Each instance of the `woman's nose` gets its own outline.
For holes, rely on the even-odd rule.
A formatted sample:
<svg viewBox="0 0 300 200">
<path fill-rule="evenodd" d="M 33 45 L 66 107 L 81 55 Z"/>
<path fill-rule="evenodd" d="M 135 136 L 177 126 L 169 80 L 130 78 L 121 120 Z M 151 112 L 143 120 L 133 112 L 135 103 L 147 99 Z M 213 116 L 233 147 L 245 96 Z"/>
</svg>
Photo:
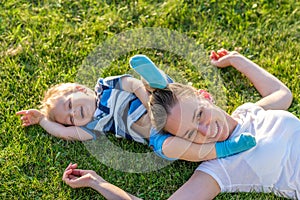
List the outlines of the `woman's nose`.
<svg viewBox="0 0 300 200">
<path fill-rule="evenodd" d="M 199 133 L 204 136 L 207 136 L 208 134 L 209 126 L 205 124 L 199 124 L 197 128 L 198 133 Z"/>
</svg>

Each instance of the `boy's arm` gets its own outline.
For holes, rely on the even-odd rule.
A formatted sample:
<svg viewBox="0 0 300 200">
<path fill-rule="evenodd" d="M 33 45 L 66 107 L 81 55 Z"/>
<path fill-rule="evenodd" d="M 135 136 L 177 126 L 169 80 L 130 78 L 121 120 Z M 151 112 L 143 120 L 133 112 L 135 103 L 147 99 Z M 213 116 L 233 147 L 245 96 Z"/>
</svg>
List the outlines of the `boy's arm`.
<svg viewBox="0 0 300 200">
<path fill-rule="evenodd" d="M 136 79 L 132 77 L 123 77 L 121 78 L 122 84 L 121 82 L 123 90 L 128 91 L 126 92 L 134 93 L 143 104 L 146 108 L 148 111 L 148 107 L 149 95 L 141 80 Z"/>
<path fill-rule="evenodd" d="M 40 126 L 44 129 L 51 135 L 56 137 L 61 138 L 65 140 L 73 140 L 84 141 L 93 139 L 93 136 L 88 133 L 79 127 L 75 126 L 67 126 L 67 127 L 61 124 L 54 122 L 51 121 L 44 117 L 39 123 Z"/>
<path fill-rule="evenodd" d="M 255 88 L 256 88 L 263 98 L 255 103 L 265 109 L 287 109 L 290 105 L 292 101 L 292 94 L 290 90 L 286 86 L 286 85 L 279 80 L 274 76 L 244 56 L 243 56 L 236 52 L 230 52 L 224 49 L 217 51 L 217 53 L 213 51 L 211 55 L 211 63 L 216 66 L 222 68 L 229 66 L 232 66 L 246 76 L 253 84 Z"/>
<path fill-rule="evenodd" d="M 93 139 L 93 136 L 88 133 L 82 129 L 78 127 L 74 126 L 71 126 L 67 127 L 61 124 L 48 120 L 39 110 L 31 109 L 29 110 L 23 110 L 16 113 L 18 115 L 22 115 L 21 119 L 23 123 L 21 124 L 24 126 L 28 126 L 36 124 L 38 124 L 46 131 L 53 136 L 67 140 L 76 140 L 83 141 Z"/>
</svg>

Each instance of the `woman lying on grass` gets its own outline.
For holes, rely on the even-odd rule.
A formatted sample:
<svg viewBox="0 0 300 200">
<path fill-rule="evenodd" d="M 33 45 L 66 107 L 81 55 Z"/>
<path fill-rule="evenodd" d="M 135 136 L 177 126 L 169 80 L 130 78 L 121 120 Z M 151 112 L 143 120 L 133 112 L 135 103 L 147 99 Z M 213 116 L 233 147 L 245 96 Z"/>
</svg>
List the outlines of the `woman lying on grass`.
<svg viewBox="0 0 300 200">
<path fill-rule="evenodd" d="M 41 111 L 35 109 L 19 111 L 17 114 L 22 115 L 23 126 L 27 126 L 38 124 L 44 128 L 48 133 L 56 137 L 68 140 L 78 140 L 82 141 L 95 139 L 98 134 L 114 132 L 117 137 L 122 137 L 143 143 L 148 143 L 154 150 L 156 154 L 166 159 L 180 159 L 192 161 L 200 161 L 229 156 L 249 149 L 255 145 L 255 141 L 254 137 L 246 133 L 236 138 L 227 139 L 228 135 L 219 135 L 209 140 L 179 136 L 167 134 L 161 135 L 151 127 L 150 118 L 147 111 L 149 95 L 141 81 L 127 75 L 104 78 L 99 79 L 95 88 L 95 92 L 83 85 L 72 83 L 66 83 L 57 85 L 49 89 L 44 98 Z M 145 56 L 137 56 L 131 59 L 130 64 L 134 69 L 142 74 L 151 70 L 155 72 L 159 72 L 150 59 Z M 172 80 L 161 73 L 156 73 L 159 77 L 151 76 L 159 80 L 166 80 L 170 82 Z"/>
<path fill-rule="evenodd" d="M 202 162 L 188 181 L 172 195 L 169 199 L 212 199 L 222 192 L 256 192 L 273 193 L 279 196 L 294 199 L 300 199 L 300 120 L 289 112 L 285 111 L 290 105 L 292 101 L 292 95 L 289 89 L 279 80 L 242 55 L 222 49 L 211 54 L 211 64 L 221 68 L 232 66 L 246 76 L 254 85 L 263 98 L 255 103 L 246 103 L 237 108 L 231 116 L 210 102 L 191 95 L 195 89 L 181 84 L 169 84 L 167 88 L 155 90 L 150 100 L 150 114 L 155 116 L 156 112 L 151 111 L 157 107 L 164 110 L 165 116 L 159 118 L 164 120 L 164 126 L 157 125 L 157 130 L 162 126 L 164 131 L 183 137 L 208 137 L 221 134 L 230 135 L 229 137 L 235 137 L 245 132 L 249 133 L 255 137 L 257 145 L 250 150 L 229 157 Z M 70 164 L 66 169 L 63 175 L 63 180 L 73 188 L 82 187 L 91 187 L 108 199 L 140 199 L 107 182 L 93 171 L 77 169 L 77 164 Z M 157 98 L 163 93 L 169 99 L 167 103 Z M 164 149 L 164 153 L 169 153 L 168 149 Z M 217 130 L 215 135 L 212 130 Z M 161 124 L 161 122 L 153 124 Z"/>
</svg>

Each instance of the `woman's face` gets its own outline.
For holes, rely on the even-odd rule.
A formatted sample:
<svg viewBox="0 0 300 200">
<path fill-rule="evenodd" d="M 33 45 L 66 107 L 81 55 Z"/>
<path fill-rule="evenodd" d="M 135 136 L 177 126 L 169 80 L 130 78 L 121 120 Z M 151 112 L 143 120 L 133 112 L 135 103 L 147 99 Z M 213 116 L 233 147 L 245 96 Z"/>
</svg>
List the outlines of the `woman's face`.
<svg viewBox="0 0 300 200">
<path fill-rule="evenodd" d="M 166 125 L 164 129 L 172 134 L 196 143 L 207 143 L 226 140 L 232 132 L 238 123 L 230 116 L 224 111 L 219 108 L 210 102 L 202 98 L 196 97 L 190 98 L 179 98 L 177 104 L 171 109 L 171 113 L 168 115 Z"/>
</svg>

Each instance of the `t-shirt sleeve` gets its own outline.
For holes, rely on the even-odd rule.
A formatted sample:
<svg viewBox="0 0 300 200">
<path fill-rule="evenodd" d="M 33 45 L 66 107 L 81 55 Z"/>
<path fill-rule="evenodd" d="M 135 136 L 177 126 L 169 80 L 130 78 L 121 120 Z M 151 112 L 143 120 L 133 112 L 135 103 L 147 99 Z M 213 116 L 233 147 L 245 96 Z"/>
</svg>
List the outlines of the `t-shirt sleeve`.
<svg viewBox="0 0 300 200">
<path fill-rule="evenodd" d="M 162 133 L 157 131 L 153 128 L 151 128 L 150 133 L 149 145 L 154 151 L 157 155 L 167 160 L 173 161 L 178 159 L 174 158 L 170 158 L 164 155 L 163 153 L 162 146 L 164 142 L 167 138 L 171 137 L 172 135 L 168 133 Z"/>
</svg>

